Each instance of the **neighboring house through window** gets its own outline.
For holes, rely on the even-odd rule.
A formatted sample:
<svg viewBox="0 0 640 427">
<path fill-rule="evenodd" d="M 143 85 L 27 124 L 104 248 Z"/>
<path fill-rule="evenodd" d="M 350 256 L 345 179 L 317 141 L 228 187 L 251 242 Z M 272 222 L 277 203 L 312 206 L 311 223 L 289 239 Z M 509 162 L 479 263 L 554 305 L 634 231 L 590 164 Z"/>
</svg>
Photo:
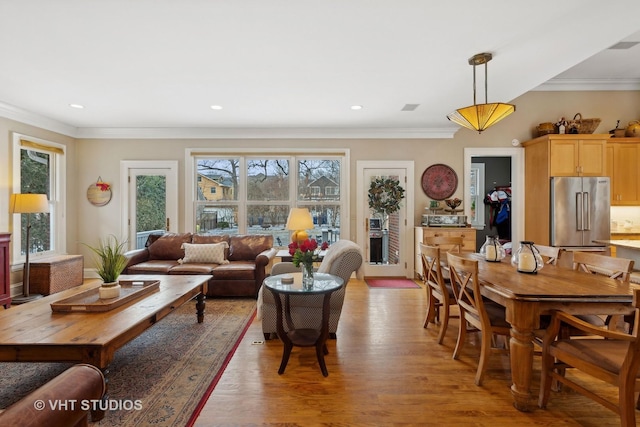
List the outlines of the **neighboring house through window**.
<svg viewBox="0 0 640 427">
<path fill-rule="evenodd" d="M 204 153 L 200 150 L 192 155 L 190 161 L 194 179 L 193 208 L 190 214 L 194 231 L 203 234 L 273 234 L 276 246 L 288 245 L 290 232 L 285 228 L 289 210 L 293 207 L 307 207 L 312 214 L 315 226 L 310 235 L 320 241 L 327 233 L 322 232 L 329 228 L 334 231 L 335 239 L 339 236 L 341 222 L 348 220 L 342 217 L 348 206 L 348 200 L 341 198 L 340 183 L 345 181 L 345 154 L 299 153 L 274 154 L 272 150 L 267 153 L 251 152 L 229 155 L 214 152 Z M 326 188 L 330 188 L 329 194 L 322 194 Z"/>
</svg>

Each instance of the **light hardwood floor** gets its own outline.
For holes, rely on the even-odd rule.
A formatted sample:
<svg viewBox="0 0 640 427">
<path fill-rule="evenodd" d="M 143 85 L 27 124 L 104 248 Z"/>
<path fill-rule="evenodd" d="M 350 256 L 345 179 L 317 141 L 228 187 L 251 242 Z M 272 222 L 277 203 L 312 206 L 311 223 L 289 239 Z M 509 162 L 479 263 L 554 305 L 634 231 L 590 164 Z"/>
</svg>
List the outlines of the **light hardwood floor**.
<svg viewBox="0 0 640 427">
<path fill-rule="evenodd" d="M 371 289 L 362 281 L 351 279 L 336 339 L 330 341 L 326 360 L 329 376 L 324 378 L 319 369 L 313 348 L 294 348 L 284 375 L 277 375 L 282 353 L 282 343 L 278 340 L 270 340 L 262 344 L 253 344 L 263 340 L 260 321 L 253 322 L 196 422 L 196 426 L 244 426 L 253 425 L 308 426 L 321 425 L 344 426 L 560 426 L 618 426 L 620 421 L 616 414 L 566 388 L 552 396 L 547 410 L 536 408 L 530 413 L 519 412 L 512 406 L 508 355 L 492 356 L 482 388 L 473 385 L 479 350 L 474 333 L 467 338 L 476 345 L 466 345 L 458 361 L 451 359 L 458 327 L 458 319 L 452 319 L 443 345 L 437 345 L 437 327 L 422 328 L 426 304 L 425 289 Z M 618 394 L 615 388 L 597 385 L 599 389 L 612 399 Z M 536 396 L 539 379 L 539 360 L 536 360 L 534 384 Z"/>
</svg>

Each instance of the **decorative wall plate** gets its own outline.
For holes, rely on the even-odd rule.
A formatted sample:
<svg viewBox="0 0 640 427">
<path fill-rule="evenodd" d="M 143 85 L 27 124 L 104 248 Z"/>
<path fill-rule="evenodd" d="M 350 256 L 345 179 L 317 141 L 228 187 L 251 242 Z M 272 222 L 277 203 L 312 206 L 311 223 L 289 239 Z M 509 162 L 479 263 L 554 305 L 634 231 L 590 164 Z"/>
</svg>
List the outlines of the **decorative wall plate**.
<svg viewBox="0 0 640 427">
<path fill-rule="evenodd" d="M 443 200 L 452 196 L 456 191 L 458 183 L 458 177 L 454 170 L 450 167 L 444 164 L 435 164 L 428 167 L 424 172 L 421 179 L 422 188 L 427 196 L 434 200 Z"/>
<path fill-rule="evenodd" d="M 109 203 L 112 197 L 112 192 L 110 186 L 99 181 L 98 183 L 94 183 L 89 186 L 87 190 L 87 198 L 90 203 L 95 206 L 99 207 L 104 206 Z"/>
</svg>

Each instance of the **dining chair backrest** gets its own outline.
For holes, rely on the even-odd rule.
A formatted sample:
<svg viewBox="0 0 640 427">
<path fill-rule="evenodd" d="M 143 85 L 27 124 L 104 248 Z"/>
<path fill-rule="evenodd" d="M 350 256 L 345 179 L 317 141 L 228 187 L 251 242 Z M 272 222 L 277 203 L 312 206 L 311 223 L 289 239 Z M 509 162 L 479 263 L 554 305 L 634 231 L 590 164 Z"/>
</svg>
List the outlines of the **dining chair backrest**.
<svg viewBox="0 0 640 427">
<path fill-rule="evenodd" d="M 425 243 L 430 246 L 435 246 L 441 248 L 441 252 L 448 252 L 459 253 L 462 251 L 463 241 L 463 237 L 459 236 L 431 236 L 425 238 Z"/>
<path fill-rule="evenodd" d="M 593 274 L 602 274 L 629 284 L 630 274 L 633 271 L 634 261 L 629 259 L 613 257 L 590 252 L 577 251 L 573 253 L 573 269 Z"/>
<path fill-rule="evenodd" d="M 419 244 L 422 264 L 424 283 L 432 289 L 432 292 L 436 292 L 439 300 L 441 300 L 448 297 L 448 292 L 445 287 L 441 264 L 440 247 L 426 245 L 421 243 Z"/>
<path fill-rule="evenodd" d="M 460 307 L 465 310 L 466 315 L 466 320 L 478 329 L 483 329 L 483 326 L 490 324 L 487 314 L 484 308 L 484 302 L 481 295 L 480 284 L 478 278 L 478 260 L 461 257 L 451 253 L 447 253 L 447 261 L 450 274 L 452 289 L 457 302 Z"/>
<path fill-rule="evenodd" d="M 545 264 L 557 265 L 558 260 L 560 252 L 560 248 L 556 247 L 534 244 L 535 247 L 543 258 Z"/>
</svg>

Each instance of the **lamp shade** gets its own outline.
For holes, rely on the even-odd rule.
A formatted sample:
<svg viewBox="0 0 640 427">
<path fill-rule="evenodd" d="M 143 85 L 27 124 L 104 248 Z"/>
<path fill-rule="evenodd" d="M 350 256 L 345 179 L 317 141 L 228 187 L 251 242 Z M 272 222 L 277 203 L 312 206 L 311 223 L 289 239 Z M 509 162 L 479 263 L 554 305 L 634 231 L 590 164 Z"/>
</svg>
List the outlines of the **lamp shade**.
<svg viewBox="0 0 640 427">
<path fill-rule="evenodd" d="M 12 194 L 10 201 L 10 213 L 42 213 L 49 212 L 49 203 L 46 194 L 36 194 L 26 193 L 22 194 Z"/>
<path fill-rule="evenodd" d="M 481 132 L 505 118 L 515 111 L 515 105 L 502 103 L 490 103 L 488 104 L 476 104 L 456 110 L 447 116 L 449 120 L 469 129 Z"/>
<path fill-rule="evenodd" d="M 310 212 L 307 208 L 292 208 L 289 213 L 286 226 L 287 229 L 296 231 L 301 230 L 306 230 L 314 228 L 313 219 Z"/>
<path fill-rule="evenodd" d="M 487 96 L 488 87 L 487 78 L 487 64 L 492 58 L 492 53 L 478 53 L 468 60 L 469 64 L 473 66 L 473 105 L 458 109 L 447 116 L 449 120 L 469 129 L 481 132 L 505 118 L 515 111 L 515 105 L 503 103 L 487 103 Z M 476 66 L 481 65 L 483 63 L 485 67 L 485 104 L 478 104 L 476 101 Z"/>
</svg>

